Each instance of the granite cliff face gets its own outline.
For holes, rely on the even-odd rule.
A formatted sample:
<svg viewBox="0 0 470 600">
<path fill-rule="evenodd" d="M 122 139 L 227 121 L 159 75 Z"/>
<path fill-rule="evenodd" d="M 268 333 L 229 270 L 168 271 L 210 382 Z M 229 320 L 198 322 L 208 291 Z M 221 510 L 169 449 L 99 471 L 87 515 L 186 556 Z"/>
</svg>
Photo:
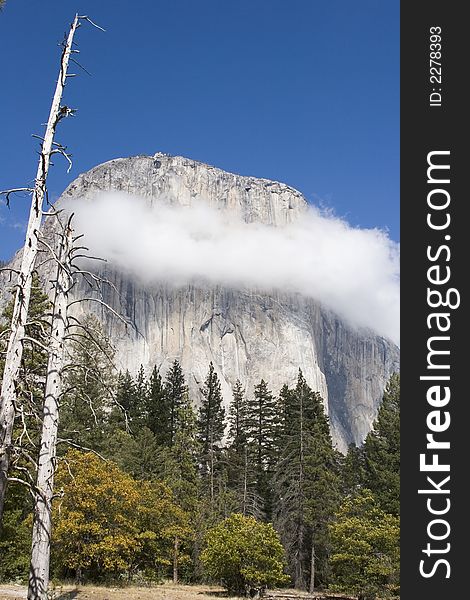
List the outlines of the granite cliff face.
<svg viewBox="0 0 470 600">
<path fill-rule="evenodd" d="M 108 290 L 105 300 L 133 324 L 128 328 L 99 305 L 92 304 L 88 307 L 98 316 L 116 348 L 119 368 L 136 372 L 141 364 L 148 370 L 156 364 L 164 371 L 176 357 L 181 362 L 195 397 L 212 360 L 221 380 L 226 402 L 231 398 L 231 387 L 238 377 L 250 392 L 262 377 L 276 394 L 284 383 L 294 384 L 300 366 L 308 383 L 322 394 L 330 419 L 334 441 L 343 452 L 351 441 L 360 443 L 371 427 L 384 386 L 390 374 L 398 369 L 399 353 L 395 345 L 370 331 L 352 329 L 326 307 L 297 294 L 226 289 L 222 287 L 190 285 L 177 289 L 164 285 L 147 285 L 107 265 L 102 271 L 116 285 L 116 291 Z M 267 180 L 235 175 L 185 158 L 157 154 L 153 157 L 143 156 L 112 160 L 81 175 L 70 185 L 59 200 L 76 201 L 93 198 L 100 191 L 117 190 L 146 197 L 150 204 L 159 197 L 171 204 L 190 205 L 203 201 L 219 209 L 233 211 L 247 222 L 262 222 L 276 227 L 296 220 L 306 208 L 306 201 L 300 193 L 284 184 Z M 83 287 L 75 289 L 75 295 L 89 294 Z M 49 274 L 43 270 L 42 277 L 50 280 Z"/>
</svg>

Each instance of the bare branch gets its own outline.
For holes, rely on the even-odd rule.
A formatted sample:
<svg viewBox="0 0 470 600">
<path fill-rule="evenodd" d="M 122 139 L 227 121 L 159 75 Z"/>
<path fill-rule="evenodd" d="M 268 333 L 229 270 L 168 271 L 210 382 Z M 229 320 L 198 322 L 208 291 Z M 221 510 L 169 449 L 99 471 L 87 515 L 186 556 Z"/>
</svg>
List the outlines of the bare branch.
<svg viewBox="0 0 470 600">
<path fill-rule="evenodd" d="M 45 139 L 44 137 L 37 134 L 31 134 L 31 138 L 32 137 L 36 139 L 40 139 L 39 140 L 44 143 Z"/>
<path fill-rule="evenodd" d="M 75 300 L 68 304 L 68 308 L 75 304 L 88 301 L 92 302 L 96 302 L 104 307 L 117 317 L 126 327 L 129 325 L 129 322 L 127 321 L 108 304 L 100 299 L 91 297 L 87 297 L 81 299 Z"/>
<path fill-rule="evenodd" d="M 5 271 L 6 272 L 10 272 L 10 280 L 11 278 L 11 274 L 13 273 L 17 274 L 21 273 L 17 270 L 9 267 L 4 267 L 0 268 L 0 273 Z"/>
<path fill-rule="evenodd" d="M 28 336 L 23 336 L 22 338 L 22 342 L 29 342 L 40 347 L 47 352 L 49 352 L 49 348 L 37 340 Z"/>
<path fill-rule="evenodd" d="M 64 212 L 64 209 L 57 209 L 54 205 L 50 204 L 49 205 L 50 208 L 48 212 L 43 212 L 43 216 L 47 216 L 46 217 L 50 216 L 54 216 L 58 217 L 60 214 Z"/>
<path fill-rule="evenodd" d="M 73 260 L 77 259 L 78 258 L 83 258 L 91 260 L 95 260 L 103 262 L 107 262 L 107 260 L 103 258 L 99 257 L 92 256 L 83 254 L 73 255 Z"/>
<path fill-rule="evenodd" d="M 82 15 L 77 18 L 81 21 L 86 21 L 90 23 L 91 25 L 104 32 L 106 31 L 105 29 L 95 23 L 86 15 Z"/>
<path fill-rule="evenodd" d="M 37 469 L 37 462 L 24 447 L 20 447 L 16 449 L 22 455 Z M 26 469 L 24 468 L 26 467 L 21 467 L 17 465 L 14 467 L 18 470 Z M 32 479 L 28 471 L 28 476 Z M 33 447 L 35 447 L 34 444 Z"/>
<path fill-rule="evenodd" d="M 75 59 L 71 58 L 70 60 L 80 68 L 86 73 L 90 76 L 92 76 L 92 74 L 84 67 L 77 61 Z"/>
<path fill-rule="evenodd" d="M 5 196 L 5 203 L 8 208 L 10 205 L 10 195 L 12 194 L 25 192 L 29 193 L 33 193 L 34 192 L 34 188 L 23 187 L 21 188 L 14 188 L 7 190 L 0 191 L 0 196 L 3 195 Z"/>
<path fill-rule="evenodd" d="M 45 241 L 41 235 L 37 237 L 39 242 L 40 243 L 47 248 L 52 256 L 52 258 L 57 264 L 61 264 L 61 262 L 55 251 L 49 243 Z"/>
<path fill-rule="evenodd" d="M 44 143 L 45 142 L 45 138 L 44 137 L 37 134 L 31 134 L 31 137 L 38 139 L 42 142 Z M 61 146 L 62 145 L 58 142 L 54 141 L 52 141 L 52 147 L 57 146 Z"/>
<path fill-rule="evenodd" d="M 16 477 L 12 477 L 11 476 L 7 477 L 8 482 L 13 482 L 18 483 L 27 487 L 32 495 L 34 496 L 36 492 L 36 487 L 20 478 Z"/>
<path fill-rule="evenodd" d="M 21 421 L 22 425 L 22 430 L 18 438 L 18 443 L 21 449 L 22 446 L 23 448 L 23 438 L 26 437 L 31 445 L 34 447 L 35 445 L 32 441 L 27 430 L 27 426 L 26 424 L 24 412 L 24 408 L 22 406 L 19 414 L 20 414 Z"/>
<path fill-rule="evenodd" d="M 0 338 L 1 340 L 4 336 L 5 337 L 9 336 L 11 329 L 12 328 L 8 328 L 1 332 L 0 333 Z"/>
<path fill-rule="evenodd" d="M 69 278 L 71 277 L 70 272 L 66 265 L 62 259 L 58 257 L 55 251 L 48 242 L 45 241 L 42 236 L 38 237 L 38 241 L 48 249 L 51 255 L 51 259 L 55 261 L 59 269 L 66 273 Z M 53 282 L 54 283 L 55 279 Z"/>
<path fill-rule="evenodd" d="M 107 285 L 120 296 L 119 291 L 114 283 L 108 279 L 97 275 L 90 271 L 83 269 L 77 269 L 73 271 L 74 275 L 79 275 L 83 276 L 85 280 L 89 283 L 90 287 L 93 287 L 93 284 L 89 282 L 88 276 L 94 281 L 99 292 L 102 298 L 102 288 L 103 284 Z"/>
<path fill-rule="evenodd" d="M 108 464 L 109 460 L 105 458 L 105 457 L 95 450 L 81 445 L 71 439 L 66 439 L 62 438 L 57 440 L 59 441 L 57 442 L 65 443 L 69 444 L 71 447 L 87 452 L 93 453 L 105 462 Z"/>
<path fill-rule="evenodd" d="M 38 327 L 41 331 L 44 337 L 48 337 L 50 334 L 50 332 L 45 330 L 44 326 L 45 322 L 49 327 L 50 324 L 45 321 L 35 320 L 33 321 L 29 321 L 25 323 L 25 327 L 34 325 Z"/>
<path fill-rule="evenodd" d="M 65 148 L 63 147 L 58 147 L 51 151 L 51 155 L 55 154 L 59 154 L 63 156 L 67 161 L 69 163 L 69 167 L 67 169 L 67 173 L 69 173 L 72 167 L 72 162 L 71 157 L 72 155 L 67 153 Z"/>
<path fill-rule="evenodd" d="M 50 257 L 46 258 L 42 261 L 38 263 L 36 263 L 36 266 L 39 268 L 43 267 L 45 265 L 55 259 L 51 258 L 53 257 Z"/>
<path fill-rule="evenodd" d="M 108 354 L 104 348 L 100 345 L 98 341 L 91 336 L 88 331 L 87 334 L 83 334 L 75 333 L 64 336 L 64 340 L 71 340 L 83 350 L 85 351 L 89 359 L 92 360 L 93 356 L 89 353 L 86 345 L 81 342 L 80 338 L 92 341 L 96 347 L 108 360 L 112 368 L 115 369 L 112 357 Z M 82 369 L 87 368 L 83 365 L 74 365 L 73 364 L 74 368 Z M 70 369 L 72 365 L 68 364 L 66 368 Z M 82 328 L 86 331 L 85 327 Z"/>
</svg>

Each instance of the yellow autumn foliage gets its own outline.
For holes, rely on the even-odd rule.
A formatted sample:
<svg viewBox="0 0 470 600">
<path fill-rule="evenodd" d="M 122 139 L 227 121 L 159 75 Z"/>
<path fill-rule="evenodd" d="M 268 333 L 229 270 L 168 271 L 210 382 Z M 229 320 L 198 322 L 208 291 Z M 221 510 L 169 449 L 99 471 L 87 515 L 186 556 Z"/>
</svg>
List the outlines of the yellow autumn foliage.
<svg viewBox="0 0 470 600">
<path fill-rule="evenodd" d="M 56 490 L 61 494 L 54 507 L 53 557 L 59 569 L 81 574 L 87 572 L 93 576 L 105 577 L 109 575 L 124 574 L 129 575 L 138 570 L 155 570 L 171 563 L 175 536 L 184 541 L 190 534 L 187 514 L 175 503 L 171 490 L 161 482 L 136 481 L 129 475 L 123 472 L 113 463 L 104 461 L 94 454 L 71 450 L 59 466 L 56 477 Z"/>
</svg>

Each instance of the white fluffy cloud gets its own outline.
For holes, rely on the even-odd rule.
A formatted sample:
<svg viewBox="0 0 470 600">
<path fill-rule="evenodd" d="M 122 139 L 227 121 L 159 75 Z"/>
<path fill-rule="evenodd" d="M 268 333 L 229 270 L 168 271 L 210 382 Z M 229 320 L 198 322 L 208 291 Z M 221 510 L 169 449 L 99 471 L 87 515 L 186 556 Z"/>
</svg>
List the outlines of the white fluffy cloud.
<svg viewBox="0 0 470 600">
<path fill-rule="evenodd" d="M 145 199 L 117 193 L 103 193 L 90 202 L 74 202 L 76 232 L 85 232 L 85 242 L 96 255 L 148 282 L 164 281 L 178 285 L 201 280 L 237 288 L 276 289 L 294 291 L 319 300 L 354 325 L 368 327 L 398 343 L 399 339 L 399 247 L 382 230 L 353 228 L 343 220 L 324 214 L 311 206 L 296 223 L 277 228 L 257 223 L 247 224 L 232 214 L 200 205 L 193 207 L 173 206 L 157 202 L 151 207 Z"/>
</svg>

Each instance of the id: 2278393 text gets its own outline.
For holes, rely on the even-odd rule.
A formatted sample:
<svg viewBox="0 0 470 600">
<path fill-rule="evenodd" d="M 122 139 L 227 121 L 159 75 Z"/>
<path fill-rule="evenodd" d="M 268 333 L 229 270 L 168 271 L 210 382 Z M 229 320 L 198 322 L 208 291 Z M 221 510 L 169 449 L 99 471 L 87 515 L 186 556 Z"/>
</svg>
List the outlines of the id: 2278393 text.
<svg viewBox="0 0 470 600">
<path fill-rule="evenodd" d="M 432 86 L 429 98 L 429 105 L 432 107 L 440 107 L 442 104 L 442 90 L 441 86 L 442 82 L 442 65 L 441 61 L 442 57 L 442 46 L 441 27 L 435 26 L 430 28 L 429 37 L 429 81 Z"/>
</svg>

